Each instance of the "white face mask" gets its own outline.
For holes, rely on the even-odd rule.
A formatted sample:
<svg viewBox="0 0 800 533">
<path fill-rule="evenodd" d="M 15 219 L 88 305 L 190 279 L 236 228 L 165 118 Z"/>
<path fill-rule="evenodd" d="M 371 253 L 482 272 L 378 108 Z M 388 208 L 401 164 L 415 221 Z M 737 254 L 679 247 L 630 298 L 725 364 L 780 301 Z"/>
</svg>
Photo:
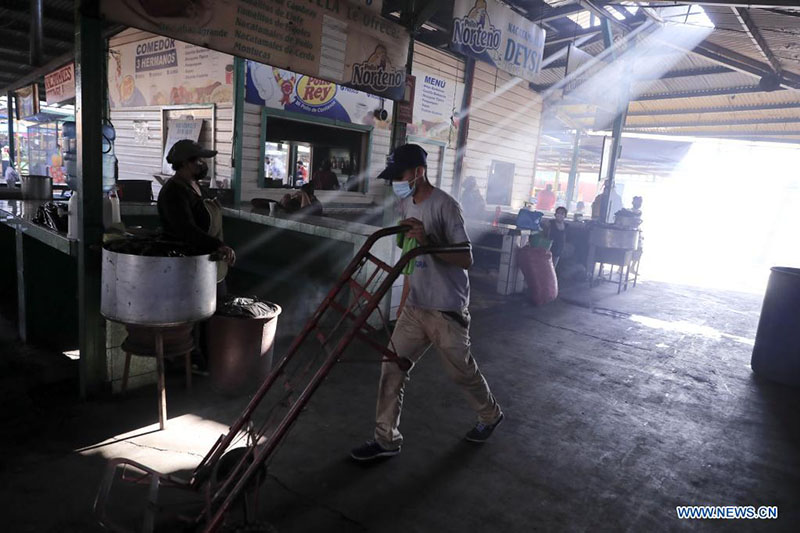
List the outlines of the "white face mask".
<svg viewBox="0 0 800 533">
<path fill-rule="evenodd" d="M 416 183 L 419 177 L 415 176 L 413 181 L 403 181 L 393 182 L 392 186 L 395 193 L 400 199 L 404 199 L 413 196 L 416 191 Z"/>
</svg>

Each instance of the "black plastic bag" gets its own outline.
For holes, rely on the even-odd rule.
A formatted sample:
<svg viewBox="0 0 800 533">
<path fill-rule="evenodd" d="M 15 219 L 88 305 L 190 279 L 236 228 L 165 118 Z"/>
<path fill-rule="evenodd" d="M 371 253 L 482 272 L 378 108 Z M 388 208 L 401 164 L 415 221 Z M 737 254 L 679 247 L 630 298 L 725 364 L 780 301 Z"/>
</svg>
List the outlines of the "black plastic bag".
<svg viewBox="0 0 800 533">
<path fill-rule="evenodd" d="M 37 211 L 32 220 L 35 223 L 47 227 L 56 231 L 66 233 L 68 230 L 68 218 L 67 209 L 54 202 L 46 202 L 38 207 Z"/>
</svg>

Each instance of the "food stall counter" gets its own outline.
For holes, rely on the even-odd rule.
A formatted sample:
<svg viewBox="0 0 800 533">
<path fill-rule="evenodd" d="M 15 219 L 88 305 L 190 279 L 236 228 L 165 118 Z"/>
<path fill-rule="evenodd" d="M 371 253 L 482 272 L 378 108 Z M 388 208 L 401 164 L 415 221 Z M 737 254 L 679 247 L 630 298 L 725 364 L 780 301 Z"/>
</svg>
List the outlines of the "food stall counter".
<svg viewBox="0 0 800 533">
<path fill-rule="evenodd" d="M 75 257 L 77 256 L 77 241 L 68 239 L 66 235 L 33 222 L 33 218 L 42 202 L 41 200 L 0 200 L 0 223 L 13 228 L 18 228 L 23 233 L 65 254 Z"/>
</svg>

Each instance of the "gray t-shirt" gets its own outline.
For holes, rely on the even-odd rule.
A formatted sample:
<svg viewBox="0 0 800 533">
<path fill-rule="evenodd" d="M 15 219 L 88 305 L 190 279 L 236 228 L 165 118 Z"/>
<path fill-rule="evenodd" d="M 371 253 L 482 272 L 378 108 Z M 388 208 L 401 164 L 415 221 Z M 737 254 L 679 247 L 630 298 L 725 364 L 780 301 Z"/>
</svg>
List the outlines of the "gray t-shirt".
<svg viewBox="0 0 800 533">
<path fill-rule="evenodd" d="M 461 311 L 469 305 L 470 287 L 468 274 L 466 270 L 429 255 L 424 255 L 416 258 L 415 268 L 410 277 L 410 291 L 407 304 L 427 309 L 446 311 Z M 402 218 L 415 218 L 421 221 L 429 238 L 439 245 L 469 243 L 461 208 L 458 202 L 442 190 L 435 188 L 430 196 L 420 204 L 415 204 L 412 197 L 406 198 L 400 202 L 399 210 Z"/>
</svg>

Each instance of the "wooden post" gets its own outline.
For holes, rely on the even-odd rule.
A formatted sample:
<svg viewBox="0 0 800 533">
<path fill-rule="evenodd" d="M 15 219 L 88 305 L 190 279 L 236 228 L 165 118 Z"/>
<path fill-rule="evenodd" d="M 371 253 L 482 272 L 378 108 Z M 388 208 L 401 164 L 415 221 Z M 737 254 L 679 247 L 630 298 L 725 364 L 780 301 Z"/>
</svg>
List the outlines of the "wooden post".
<svg viewBox="0 0 800 533">
<path fill-rule="evenodd" d="M 234 57 L 234 94 L 233 147 L 233 157 L 232 184 L 234 195 L 234 204 L 237 209 L 241 206 L 242 192 L 243 166 L 243 140 L 244 118 L 245 90 L 245 60 L 239 57 Z M 262 145 L 259 150 L 263 152 L 264 146 Z M 260 170 L 263 173 L 263 164 Z"/>
<path fill-rule="evenodd" d="M 459 200 L 462 186 L 464 169 L 463 161 L 466 148 L 469 130 L 469 125 L 470 109 L 472 100 L 473 84 L 475 68 L 475 60 L 468 56 L 465 60 L 464 88 L 459 113 L 459 126 L 456 144 L 456 149 L 452 195 Z"/>
<path fill-rule="evenodd" d="M 580 156 L 580 145 L 581 131 L 576 129 L 575 141 L 574 144 L 566 195 L 567 200 L 566 207 L 568 211 L 572 211 L 578 184 L 578 171 Z"/>
<path fill-rule="evenodd" d="M 155 344 L 157 368 L 157 378 L 158 408 L 159 424 L 160 430 L 164 430 L 166 425 L 167 417 L 165 381 L 164 352 L 163 333 L 162 328 L 155 328 Z"/>
<path fill-rule="evenodd" d="M 9 161 L 10 166 L 15 164 L 15 150 L 14 127 L 14 93 L 10 90 L 7 94 L 8 134 Z"/>
<path fill-rule="evenodd" d="M 75 15 L 76 117 L 78 152 L 78 306 L 79 310 L 80 388 L 82 397 L 100 390 L 105 381 L 106 371 L 105 322 L 100 313 L 101 283 L 101 255 L 103 231 L 102 146 L 102 116 L 104 101 L 104 40 L 102 34 L 102 22 L 99 17 L 97 3 L 86 0 L 76 3 Z"/>
</svg>

